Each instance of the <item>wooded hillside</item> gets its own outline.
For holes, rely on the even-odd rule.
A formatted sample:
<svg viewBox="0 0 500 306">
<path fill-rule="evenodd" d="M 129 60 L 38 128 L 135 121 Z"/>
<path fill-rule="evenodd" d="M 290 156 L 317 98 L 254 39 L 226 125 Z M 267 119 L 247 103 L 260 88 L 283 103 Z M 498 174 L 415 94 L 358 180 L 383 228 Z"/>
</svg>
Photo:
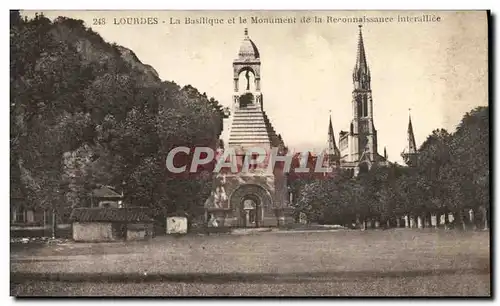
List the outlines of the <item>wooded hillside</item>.
<svg viewBox="0 0 500 306">
<path fill-rule="evenodd" d="M 223 111 L 218 102 L 190 86 L 181 87 L 172 82 L 162 82 L 153 68 L 140 62 L 132 50 L 105 42 L 98 34 L 83 25 L 83 21 L 60 17 L 52 21 L 39 14 L 33 19 L 22 18 L 18 11 L 12 11 L 10 27 L 10 92 L 10 136 L 11 156 L 10 161 L 11 197 L 22 198 L 32 207 L 67 211 L 70 207 L 85 206 L 89 201 L 89 191 L 101 184 L 123 189 L 127 202 L 137 205 L 155 207 L 158 213 L 181 210 L 194 212 L 208 196 L 211 186 L 211 178 L 172 179 L 165 171 L 165 159 L 168 151 L 175 146 L 193 147 L 197 145 L 216 147 L 222 128 Z"/>
</svg>

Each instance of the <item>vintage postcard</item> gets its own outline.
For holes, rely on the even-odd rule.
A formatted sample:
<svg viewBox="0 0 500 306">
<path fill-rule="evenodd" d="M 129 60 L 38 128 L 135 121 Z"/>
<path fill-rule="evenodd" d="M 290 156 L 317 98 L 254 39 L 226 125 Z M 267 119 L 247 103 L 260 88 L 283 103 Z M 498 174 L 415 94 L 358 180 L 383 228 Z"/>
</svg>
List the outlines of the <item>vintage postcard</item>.
<svg viewBox="0 0 500 306">
<path fill-rule="evenodd" d="M 464 296 L 491 296 L 490 219 L 489 37 L 489 11 L 37 11 L 12 10 L 10 16 L 10 295 L 15 296 Z"/>
</svg>

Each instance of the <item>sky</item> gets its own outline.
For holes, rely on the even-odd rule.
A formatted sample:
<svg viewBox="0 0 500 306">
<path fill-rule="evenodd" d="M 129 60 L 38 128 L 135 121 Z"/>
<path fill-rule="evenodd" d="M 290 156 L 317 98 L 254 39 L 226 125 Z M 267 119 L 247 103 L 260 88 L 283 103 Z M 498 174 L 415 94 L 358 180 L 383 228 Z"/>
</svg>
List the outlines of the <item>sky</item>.
<svg viewBox="0 0 500 306">
<path fill-rule="evenodd" d="M 226 106 L 231 106 L 233 91 L 232 61 L 237 57 L 245 26 L 261 54 L 261 88 L 264 98 L 264 108 L 276 131 L 281 134 L 286 144 L 295 150 L 320 149 L 327 147 L 327 131 L 330 112 L 338 146 L 338 132 L 348 130 L 352 115 L 352 72 L 356 59 L 359 22 L 347 19 L 353 17 L 384 18 L 387 22 L 363 22 L 363 38 L 372 81 L 374 125 L 378 132 L 378 150 L 382 155 L 385 146 L 390 161 L 403 163 L 400 154 L 406 145 L 409 108 L 418 147 L 435 128 L 445 128 L 452 132 L 465 113 L 478 106 L 488 105 L 488 41 L 486 12 L 476 11 L 447 12 L 383 11 L 43 11 L 47 17 L 53 19 L 59 16 L 81 19 L 108 42 L 114 42 L 132 50 L 143 63 L 151 65 L 163 80 L 174 81 L 181 86 L 190 84 Z M 251 23 L 251 17 L 263 18 L 296 18 L 296 22 L 287 24 Z M 157 19 L 157 24 L 118 24 L 128 17 Z M 186 18 L 200 20 L 204 17 L 223 20 L 224 24 L 186 24 Z M 420 17 L 424 15 L 434 18 L 434 22 L 398 22 L 398 17 Z M 312 23 L 300 23 L 302 17 L 311 17 Z M 314 17 L 322 18 L 323 23 L 314 23 Z M 334 18 L 341 18 L 339 22 L 326 22 Z M 247 24 L 239 23 L 240 18 L 247 19 Z M 170 24 L 178 18 L 181 24 Z M 234 16 L 235 24 L 228 24 Z M 31 16 L 35 12 L 24 12 Z"/>
</svg>

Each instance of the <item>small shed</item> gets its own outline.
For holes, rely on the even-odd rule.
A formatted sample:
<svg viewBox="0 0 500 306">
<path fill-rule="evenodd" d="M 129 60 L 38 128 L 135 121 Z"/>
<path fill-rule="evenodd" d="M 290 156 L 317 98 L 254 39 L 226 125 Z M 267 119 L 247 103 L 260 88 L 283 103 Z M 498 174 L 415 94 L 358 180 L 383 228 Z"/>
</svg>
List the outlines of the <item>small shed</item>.
<svg viewBox="0 0 500 306">
<path fill-rule="evenodd" d="M 169 216 L 171 217 L 167 217 L 167 226 L 166 233 L 169 234 L 187 234 L 188 228 L 188 224 L 187 217 L 183 216 Z"/>
<path fill-rule="evenodd" d="M 117 192 L 113 187 L 107 186 L 102 186 L 91 191 L 91 207 L 98 207 L 105 208 L 109 207 L 120 208 L 122 205 L 123 195 Z"/>
<path fill-rule="evenodd" d="M 153 223 L 152 212 L 149 208 L 139 207 L 117 208 L 76 208 L 73 210 L 70 218 L 72 223 L 73 237 L 74 241 L 98 242 L 124 240 L 140 240 L 152 238 L 153 234 Z"/>
</svg>

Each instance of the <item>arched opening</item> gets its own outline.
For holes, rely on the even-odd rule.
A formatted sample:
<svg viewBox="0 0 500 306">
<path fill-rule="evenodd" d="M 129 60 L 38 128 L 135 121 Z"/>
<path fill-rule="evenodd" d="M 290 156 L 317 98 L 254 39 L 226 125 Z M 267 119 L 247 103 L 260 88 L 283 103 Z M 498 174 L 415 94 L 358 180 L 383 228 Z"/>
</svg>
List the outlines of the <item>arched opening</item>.
<svg viewBox="0 0 500 306">
<path fill-rule="evenodd" d="M 252 92 L 256 90 L 256 81 L 255 72 L 249 67 L 243 67 L 238 73 L 238 87 L 240 92 Z"/>
<path fill-rule="evenodd" d="M 247 184 L 241 186 L 233 192 L 230 198 L 230 206 L 237 211 L 238 225 L 242 227 L 259 227 L 263 225 L 265 209 L 271 207 L 272 200 L 270 195 L 263 187 L 252 184 Z"/>
<path fill-rule="evenodd" d="M 240 206 L 243 209 L 240 209 L 240 219 L 243 227 L 258 227 L 260 222 L 259 222 L 262 214 L 260 213 L 261 209 L 261 201 L 257 196 L 252 194 L 248 194 L 242 198 Z"/>
</svg>

